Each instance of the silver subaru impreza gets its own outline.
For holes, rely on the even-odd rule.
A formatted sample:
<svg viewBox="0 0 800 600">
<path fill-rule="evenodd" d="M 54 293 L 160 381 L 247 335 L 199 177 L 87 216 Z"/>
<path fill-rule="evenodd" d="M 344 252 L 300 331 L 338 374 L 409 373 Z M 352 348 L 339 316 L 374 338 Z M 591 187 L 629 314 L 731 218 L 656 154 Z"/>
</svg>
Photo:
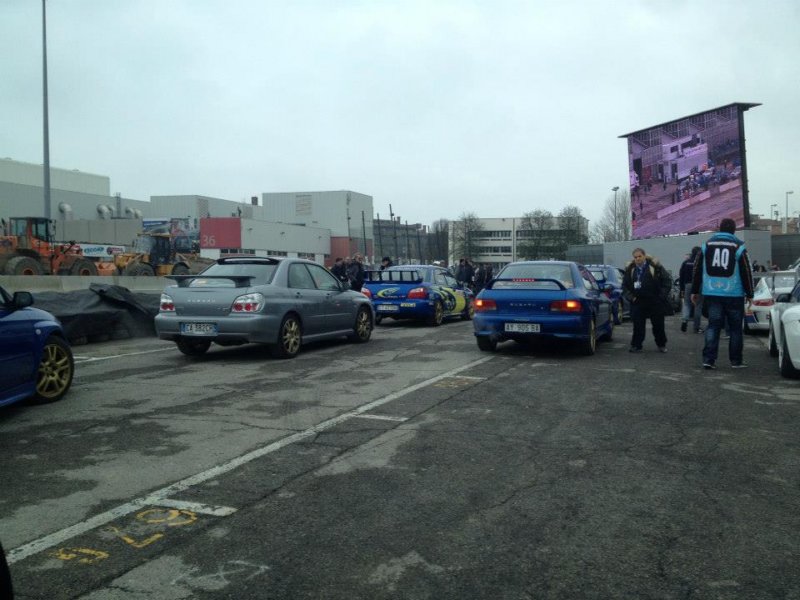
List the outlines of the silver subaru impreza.
<svg viewBox="0 0 800 600">
<path fill-rule="evenodd" d="M 213 342 L 223 346 L 250 343 L 268 344 L 274 355 L 281 358 L 294 358 L 298 353 L 303 343 L 347 336 L 353 342 L 364 343 L 370 339 L 374 323 L 374 315 L 370 299 L 358 291 L 350 290 L 325 268 L 310 260 L 272 257 L 226 257 L 218 260 L 198 275 L 170 275 L 177 285 L 167 286 L 161 297 L 159 314 L 154 318 L 158 338 L 174 341 L 181 352 L 190 356 L 203 355 Z"/>
</svg>

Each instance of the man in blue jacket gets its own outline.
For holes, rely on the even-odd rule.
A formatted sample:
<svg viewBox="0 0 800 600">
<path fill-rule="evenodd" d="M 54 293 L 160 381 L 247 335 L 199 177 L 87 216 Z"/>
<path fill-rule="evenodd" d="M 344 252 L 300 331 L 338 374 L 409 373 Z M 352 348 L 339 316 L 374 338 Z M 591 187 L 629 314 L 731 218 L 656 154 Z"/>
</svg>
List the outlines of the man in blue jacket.
<svg viewBox="0 0 800 600">
<path fill-rule="evenodd" d="M 726 218 L 720 222 L 719 233 L 714 235 L 704 244 L 696 259 L 692 284 L 692 301 L 697 305 L 701 293 L 708 311 L 708 325 L 705 332 L 705 342 L 702 356 L 704 369 L 716 369 L 720 334 L 726 320 L 730 329 L 729 356 L 732 368 L 742 368 L 746 366 L 743 362 L 743 324 L 745 301 L 749 304 L 752 300 L 754 287 L 752 277 L 751 264 L 743 241 L 735 236 L 736 225 L 733 219 Z"/>
</svg>

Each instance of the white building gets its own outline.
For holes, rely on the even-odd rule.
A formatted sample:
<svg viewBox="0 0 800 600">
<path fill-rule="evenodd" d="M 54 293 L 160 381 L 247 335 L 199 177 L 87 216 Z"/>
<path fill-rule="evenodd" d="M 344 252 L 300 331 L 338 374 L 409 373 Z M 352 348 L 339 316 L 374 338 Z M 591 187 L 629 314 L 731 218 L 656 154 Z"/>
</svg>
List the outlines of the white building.
<svg viewBox="0 0 800 600">
<path fill-rule="evenodd" d="M 473 263 L 487 263 L 492 265 L 495 271 L 509 263 L 521 259 L 519 251 L 520 245 L 525 243 L 531 231 L 523 217 L 507 217 L 503 218 L 487 218 L 477 219 L 477 231 L 468 233 L 470 240 L 469 246 L 472 250 L 470 258 Z M 465 226 L 463 221 L 451 221 L 449 233 L 449 264 L 457 264 L 460 258 L 459 254 L 465 246 L 464 242 L 465 234 L 460 228 Z M 553 216 L 544 224 L 544 229 L 551 232 L 555 238 L 563 232 L 563 217 Z M 578 229 L 581 235 L 588 238 L 588 219 L 581 217 Z"/>
</svg>

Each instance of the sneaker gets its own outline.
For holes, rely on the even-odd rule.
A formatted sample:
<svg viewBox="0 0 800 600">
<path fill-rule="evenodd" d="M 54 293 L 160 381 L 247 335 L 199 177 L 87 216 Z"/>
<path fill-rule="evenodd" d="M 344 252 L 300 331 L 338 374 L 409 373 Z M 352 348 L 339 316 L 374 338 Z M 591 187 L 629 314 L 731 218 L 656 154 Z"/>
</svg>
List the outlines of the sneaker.
<svg viewBox="0 0 800 600">
<path fill-rule="evenodd" d="M 667 350 L 666 346 L 659 346 L 658 349 L 659 352 L 662 353 L 666 353 L 667 351 Z"/>
<path fill-rule="evenodd" d="M 694 330 L 694 332 L 695 334 L 704 333 L 705 330 L 701 327 Z"/>
<path fill-rule="evenodd" d="M 681 324 L 681 332 L 686 332 L 687 330 L 687 322 L 685 321 L 684 320 Z"/>
<path fill-rule="evenodd" d="M 640 353 L 644 350 L 640 347 L 631 346 L 629 350 L 630 353 Z"/>
<path fill-rule="evenodd" d="M 721 335 L 722 340 L 723 339 L 730 339 L 730 335 L 726 332 Z"/>
<path fill-rule="evenodd" d="M 736 369 L 748 368 L 748 365 L 744 363 L 733 363 L 732 365 L 731 363 L 731 368 Z"/>
<path fill-rule="evenodd" d="M 711 370 L 716 369 L 716 367 L 714 363 L 706 362 L 704 362 L 702 366 L 703 368 L 707 370 Z"/>
</svg>

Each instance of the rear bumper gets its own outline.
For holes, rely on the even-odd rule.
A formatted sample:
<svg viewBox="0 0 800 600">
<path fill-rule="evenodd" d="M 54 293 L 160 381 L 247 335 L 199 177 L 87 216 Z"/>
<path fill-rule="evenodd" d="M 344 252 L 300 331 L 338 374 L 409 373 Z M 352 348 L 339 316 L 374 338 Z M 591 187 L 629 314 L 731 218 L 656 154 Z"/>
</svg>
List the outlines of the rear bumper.
<svg viewBox="0 0 800 600">
<path fill-rule="evenodd" d="M 510 339 L 530 339 L 544 337 L 581 340 L 579 339 L 587 339 L 590 319 L 589 315 L 539 315 L 527 317 L 518 315 L 476 313 L 473 320 L 474 332 L 475 336 L 488 336 L 497 340 Z M 523 323 L 538 324 L 540 328 L 539 333 L 506 332 L 505 323 Z"/>
<path fill-rule="evenodd" d="M 233 343 L 245 342 L 276 344 L 281 320 L 277 315 L 261 314 L 228 316 L 219 318 L 201 317 L 189 317 L 166 313 L 159 313 L 155 318 L 155 326 L 158 337 L 161 339 L 174 341 L 181 337 Z M 181 332 L 181 323 L 213 323 L 217 325 L 217 333 L 208 335 L 204 334 L 185 334 Z"/>
<path fill-rule="evenodd" d="M 408 318 L 424 319 L 433 314 L 434 310 L 435 301 L 431 300 L 373 300 L 373 309 L 376 316 L 381 317 Z"/>
</svg>

